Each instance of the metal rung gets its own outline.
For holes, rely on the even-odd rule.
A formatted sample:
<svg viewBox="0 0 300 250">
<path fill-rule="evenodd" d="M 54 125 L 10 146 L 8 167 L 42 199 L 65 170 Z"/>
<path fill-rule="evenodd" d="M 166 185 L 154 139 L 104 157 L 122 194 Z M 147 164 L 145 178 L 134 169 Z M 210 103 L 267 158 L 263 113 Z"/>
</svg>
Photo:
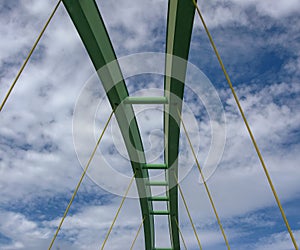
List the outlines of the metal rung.
<svg viewBox="0 0 300 250">
<path fill-rule="evenodd" d="M 171 213 L 169 211 L 165 210 L 157 210 L 153 211 L 150 211 L 150 214 L 157 215 L 168 215 Z"/>
<path fill-rule="evenodd" d="M 167 164 L 145 164 L 143 167 L 143 169 L 167 169 Z"/>
<path fill-rule="evenodd" d="M 169 197 L 165 196 L 152 196 L 154 197 L 149 197 L 148 200 L 155 201 L 169 201 Z"/>
<path fill-rule="evenodd" d="M 164 181 L 148 181 L 147 183 L 146 181 L 146 185 L 151 186 L 168 186 L 168 182 Z"/>
<path fill-rule="evenodd" d="M 130 96 L 126 98 L 125 99 L 123 102 L 125 104 L 168 104 L 168 100 L 167 97 L 163 96 L 156 96 L 150 97 L 152 96 L 145 97 L 147 96 L 140 97 Z"/>
</svg>

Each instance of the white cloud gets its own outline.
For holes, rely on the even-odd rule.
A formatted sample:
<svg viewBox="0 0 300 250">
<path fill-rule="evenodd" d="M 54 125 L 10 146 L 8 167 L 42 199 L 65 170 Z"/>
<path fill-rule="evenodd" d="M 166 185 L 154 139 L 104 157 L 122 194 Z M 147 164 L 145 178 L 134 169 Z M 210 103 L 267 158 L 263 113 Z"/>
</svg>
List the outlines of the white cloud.
<svg viewBox="0 0 300 250">
<path fill-rule="evenodd" d="M 251 2 L 254 7 L 255 5 L 256 10 L 260 13 L 264 15 L 268 15 L 275 18 L 283 18 L 289 15 L 299 13 L 300 4 L 300 0 L 287 0 L 289 1 L 284 0 L 276 1 L 276 2 L 268 0 L 266 1 L 259 1 L 255 0 Z M 235 1 L 240 3 L 243 1 Z"/>
<path fill-rule="evenodd" d="M 150 51 L 159 49 L 160 52 L 164 51 L 164 47 L 165 39 L 163 34 L 166 32 L 167 2 L 163 0 L 156 0 L 146 1 L 142 3 L 136 0 L 134 1 L 98 1 L 98 4 L 108 29 L 114 47 L 118 56 L 122 56 L 129 53 L 134 53 L 150 49 Z"/>
<path fill-rule="evenodd" d="M 289 250 L 294 249 L 293 244 L 292 244 L 289 236 L 288 233 L 284 232 L 280 232 L 282 233 L 272 234 L 270 237 L 262 239 L 261 241 L 257 243 L 255 249 L 258 250 L 269 250 L 274 249 Z M 299 242 L 300 238 L 300 232 L 298 231 L 294 231 L 295 237 L 298 242 Z"/>
<path fill-rule="evenodd" d="M 94 71 L 86 52 L 64 8 L 60 6 L 33 58 L 27 66 L 1 115 L 0 142 L 0 168 L 1 206 L 6 208 L 0 211 L 0 232 L 12 240 L 8 245 L 1 245 L 1 249 L 43 249 L 47 247 L 53 231 L 58 222 L 61 211 L 55 211 L 55 219 L 51 220 L 46 217 L 41 223 L 29 218 L 22 212 L 5 211 L 9 206 L 34 202 L 40 197 L 48 198 L 70 194 L 82 172 L 73 147 L 72 128 L 73 108 L 81 88 Z M 213 9 L 211 3 L 201 2 L 208 24 L 221 34 L 220 43 L 225 59 L 235 66 L 242 59 L 249 58 L 249 64 L 255 64 L 257 55 L 267 47 L 271 50 L 282 49 L 286 58 L 277 79 L 277 75 L 268 78 L 268 85 L 258 84 L 253 87 L 237 86 L 237 92 L 266 161 L 282 202 L 297 199 L 299 187 L 299 143 L 298 134 L 300 121 L 299 110 L 299 61 L 297 36 L 298 18 L 293 25 L 290 17 L 299 10 L 299 1 L 234 1 L 213 4 L 217 6 Z M 245 232 L 231 229 L 231 222 L 265 207 L 274 205 L 274 201 L 241 119 L 228 92 L 220 93 L 226 107 L 228 139 L 222 162 L 216 172 L 208 182 L 226 231 L 233 242 Z M 149 1 L 142 4 L 137 1 L 98 1 L 118 55 L 141 51 L 164 51 L 165 29 L 167 1 Z M 29 1 L 22 1 L 0 15 L 1 26 L 0 57 L 1 74 L 0 95 L 2 100 L 20 64 L 54 5 L 52 1 Z M 90 249 L 99 247 L 119 203 L 120 199 L 113 199 L 110 204 L 92 205 L 88 201 L 67 218 L 56 246 L 62 249 Z M 187 200 L 204 244 L 212 249 L 222 243 L 222 238 L 215 224 L 214 216 L 202 185 L 198 184 L 199 176 L 195 168 L 182 183 Z M 138 200 L 127 200 L 108 244 L 108 249 L 121 249 L 124 245 L 129 246 L 141 220 Z M 257 249 L 274 249 L 275 241 L 283 249 L 289 249 L 288 236 L 282 233 L 256 245 Z M 275 220 L 265 220 L 256 214 L 244 219 L 244 223 L 258 227 L 276 224 Z M 200 124 L 201 150 L 209 144 L 210 127 L 205 118 Z M 183 231 L 191 247 L 196 244 L 188 224 L 188 219 L 181 203 L 181 220 L 184 224 Z M 102 194 L 102 190 L 86 180 L 81 195 Z M 159 125 L 161 121 L 149 119 L 144 133 Z M 261 35 L 274 25 L 284 28 L 285 32 L 274 31 L 265 36 Z M 135 249 L 142 249 L 144 244 L 142 231 Z M 232 26 L 250 28 L 242 32 L 225 28 Z M 158 234 L 164 235 L 165 225 L 158 225 Z M 256 18 L 246 11 L 252 7 L 256 8 Z M 187 155 L 183 153 L 181 162 L 191 162 Z M 121 167 L 126 165 L 117 158 L 113 162 Z M 255 24 L 262 27 L 258 33 L 253 33 Z M 203 151 L 199 151 L 199 159 L 202 164 Z M 103 150 L 108 153 L 107 144 L 103 144 Z M 266 15 L 269 23 L 261 22 Z M 96 161 L 92 167 L 98 167 L 100 162 Z M 278 18 L 286 18 L 278 25 Z M 212 64 L 206 57 L 201 59 L 208 61 L 207 65 Z M 201 106 L 193 103 L 193 109 Z M 124 183 L 118 183 L 121 190 Z M 244 71 L 237 74 L 248 74 Z M 0 8 L 4 9 L 2 1 Z"/>
<path fill-rule="evenodd" d="M 45 248 L 46 244 L 45 245 L 49 232 L 50 231 L 44 228 L 39 228 L 37 223 L 29 220 L 23 215 L 19 213 L 15 213 L 11 212 L 1 211 L 0 222 L 0 229 L 1 233 L 12 240 L 12 242 L 1 246 L 1 249 L 29 249 L 27 248 L 34 249 L 38 249 Z"/>
<path fill-rule="evenodd" d="M 282 0 L 276 1 L 268 0 L 264 1 L 254 0 L 245 1 L 241 0 L 221 0 L 219 1 L 202 1 L 198 3 L 203 14 L 207 22 L 211 28 L 220 26 L 223 27 L 229 25 L 235 25 L 250 26 L 254 22 L 253 18 L 263 17 L 267 17 L 284 22 L 286 17 L 299 14 L 300 4 L 300 0 Z M 256 14 L 256 17 L 252 16 Z"/>
</svg>

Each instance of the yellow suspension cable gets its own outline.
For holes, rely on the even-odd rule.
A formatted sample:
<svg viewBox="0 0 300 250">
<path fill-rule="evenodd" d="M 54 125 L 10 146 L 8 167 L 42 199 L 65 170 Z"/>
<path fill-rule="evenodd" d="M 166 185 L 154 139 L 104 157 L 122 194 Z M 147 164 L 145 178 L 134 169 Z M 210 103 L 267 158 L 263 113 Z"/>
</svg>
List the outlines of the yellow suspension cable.
<svg viewBox="0 0 300 250">
<path fill-rule="evenodd" d="M 140 232 L 145 219 L 145 217 L 144 217 L 141 223 L 140 224 L 140 225 L 134 239 L 130 248 L 130 250 L 132 250 L 138 237 Z"/>
<path fill-rule="evenodd" d="M 14 87 L 19 78 L 23 71 L 26 65 L 35 49 L 50 22 L 58 8 L 62 0 L 59 0 L 49 18 L 43 28 L 35 42 L 28 55 L 22 65 L 17 75 L 9 89 L 0 107 L 0 112 L 1 112 L 6 102 Z"/>
<path fill-rule="evenodd" d="M 75 197 L 82 182 L 84 177 L 93 158 L 99 145 L 102 138 L 106 130 L 114 112 L 115 111 L 112 111 L 108 119 L 100 136 L 97 142 L 89 159 L 86 165 L 79 181 L 75 189 L 67 207 L 54 235 L 48 249 L 49 250 L 51 249 L 57 237 L 59 231 L 67 215 L 73 201 Z"/>
<path fill-rule="evenodd" d="M 180 118 L 182 124 L 187 138 L 193 155 L 197 166 L 199 171 L 208 196 L 212 207 L 218 223 L 219 227 L 221 231 L 226 244 L 228 250 L 230 250 L 230 247 L 222 225 L 220 220 L 215 206 L 211 195 L 206 182 L 198 160 L 193 147 L 188 133 L 181 115 L 178 109 L 178 114 Z"/>
<path fill-rule="evenodd" d="M 181 187 L 175 174 L 174 175 L 176 180 L 180 193 L 181 196 L 185 207 L 191 224 L 194 232 L 194 234 L 197 240 L 198 244 L 200 250 L 202 250 L 202 247 L 194 224 L 190 213 L 188 208 L 186 200 L 185 200 L 183 192 Z"/>
<path fill-rule="evenodd" d="M 109 236 L 111 232 L 117 218 L 123 205 L 125 200 L 127 196 L 131 186 L 135 177 L 135 174 L 134 174 L 129 184 L 123 197 L 120 205 L 115 216 L 111 225 L 107 233 L 101 248 L 101 250 L 103 250 Z"/>
<path fill-rule="evenodd" d="M 179 226 L 178 222 L 176 218 L 174 218 L 178 229 L 179 231 L 180 236 L 182 240 L 183 244 L 185 248 L 185 250 L 187 250 L 187 247 L 182 233 Z"/>
<path fill-rule="evenodd" d="M 298 247 L 292 231 L 289 224 L 282 206 L 271 179 L 261 153 L 259 149 L 251 129 L 249 125 L 243 110 L 241 106 L 238 98 L 236 94 L 229 76 L 226 70 L 222 60 L 214 42 L 205 22 L 203 17 L 197 4 L 195 0 L 192 0 L 197 10 L 199 16 L 212 46 L 227 81 L 239 110 L 244 122 L 249 134 L 255 149 L 260 161 L 268 181 L 270 187 L 274 196 L 281 213 L 283 219 L 290 235 L 290 237 L 296 250 L 298 250 Z"/>
</svg>

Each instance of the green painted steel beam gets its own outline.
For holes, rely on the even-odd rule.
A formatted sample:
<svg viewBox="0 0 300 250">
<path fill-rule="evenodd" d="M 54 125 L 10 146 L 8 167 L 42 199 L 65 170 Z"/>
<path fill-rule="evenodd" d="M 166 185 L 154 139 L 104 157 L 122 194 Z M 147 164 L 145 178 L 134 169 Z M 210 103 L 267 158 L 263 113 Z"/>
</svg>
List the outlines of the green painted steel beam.
<svg viewBox="0 0 300 250">
<path fill-rule="evenodd" d="M 143 167 L 143 168 L 148 169 L 156 169 L 158 170 L 163 169 L 167 169 L 167 164 L 145 164 Z"/>
<path fill-rule="evenodd" d="M 169 201 L 169 198 L 166 196 L 152 196 L 154 197 L 150 197 L 147 199 L 154 201 Z"/>
<path fill-rule="evenodd" d="M 116 61 L 116 56 L 103 21 L 97 6 L 94 0 L 62 0 L 73 22 L 95 68 L 98 72 L 99 77 L 107 94 L 110 104 L 115 111 L 115 116 L 120 128 L 131 162 L 132 167 L 135 174 L 137 187 L 139 192 L 142 215 L 144 219 L 144 228 L 145 246 L 146 250 L 153 250 L 155 241 L 154 236 L 154 219 L 150 212 L 153 211 L 152 202 L 146 198 L 151 196 L 151 190 L 149 186 L 144 184 L 148 179 L 148 170 L 142 167 L 146 162 L 141 139 L 138 127 L 133 110 L 131 105 L 118 105 L 128 97 L 128 93 L 119 65 Z M 103 69 L 108 63 L 110 66 Z"/>
<path fill-rule="evenodd" d="M 147 96 L 140 97 L 130 96 L 126 98 L 123 103 L 126 104 L 168 104 L 168 101 L 166 97 L 162 96 L 145 97 Z"/>
<path fill-rule="evenodd" d="M 65 6 L 83 42 L 96 70 L 100 69 L 105 65 L 110 64 L 110 66 L 98 72 L 99 77 L 107 94 L 109 100 L 112 107 L 115 111 L 115 116 L 119 125 L 131 162 L 133 170 L 136 175 L 136 180 L 138 191 L 140 196 L 140 200 L 142 215 L 145 219 L 144 224 L 145 246 L 146 250 L 155 250 L 154 227 L 153 215 L 169 215 L 170 233 L 171 243 L 174 250 L 180 249 L 179 238 L 179 234 L 176 222 L 178 221 L 178 192 L 176 184 L 176 178 L 178 171 L 178 161 L 180 124 L 177 109 L 181 112 L 184 87 L 184 82 L 171 77 L 165 77 L 165 97 L 128 97 L 128 93 L 121 71 L 117 62 L 109 64 L 117 59 L 101 16 L 94 0 L 63 0 Z M 165 153 L 165 164 L 145 164 L 145 157 L 142 143 L 138 127 L 131 104 L 153 104 L 170 104 L 165 106 L 164 130 L 167 137 Z M 191 0 L 169 0 L 167 31 L 167 42 L 166 51 L 168 54 L 177 56 L 187 60 L 188 56 L 194 15 L 194 7 Z M 158 198 L 152 197 L 149 182 L 148 169 L 164 169 L 171 166 L 172 171 L 167 171 L 167 183 L 172 187 L 168 192 L 167 196 Z M 179 71 L 171 57 L 167 57 L 166 62 L 166 74 L 171 75 L 176 74 L 180 79 L 185 79 L 186 69 L 186 64 L 181 65 Z M 153 211 L 152 201 L 156 200 L 163 201 L 167 201 L 168 211 Z M 126 103 L 130 105 L 120 105 L 120 103 Z M 178 97 L 180 101 L 176 98 L 174 96 Z"/>
<path fill-rule="evenodd" d="M 186 69 L 187 65 L 184 60 L 188 61 L 189 50 L 195 10 L 192 0 L 169 0 L 167 25 L 166 54 L 185 59 L 180 61 L 170 56 L 166 56 L 165 83 L 164 82 L 165 95 L 169 101 L 169 105 L 165 105 L 164 126 L 164 132 L 166 137 L 165 144 L 165 161 L 169 169 L 166 173 L 170 188 L 168 192 L 168 196 L 170 200 L 168 204 L 168 209 L 170 212 L 169 220 L 171 243 L 173 250 L 179 250 L 180 248 L 179 233 L 177 225 L 178 217 L 178 189 L 177 184 L 179 144 L 180 132 L 180 120 L 178 112 L 181 113 L 182 107 L 182 102 L 184 91 L 184 84 L 186 73 Z"/>
<path fill-rule="evenodd" d="M 150 211 L 150 214 L 157 215 L 169 215 L 170 213 L 170 211 L 166 210 L 153 210 L 155 211 Z"/>
<path fill-rule="evenodd" d="M 145 185 L 152 186 L 168 186 L 168 182 L 166 181 L 149 181 L 145 183 L 147 184 Z"/>
</svg>

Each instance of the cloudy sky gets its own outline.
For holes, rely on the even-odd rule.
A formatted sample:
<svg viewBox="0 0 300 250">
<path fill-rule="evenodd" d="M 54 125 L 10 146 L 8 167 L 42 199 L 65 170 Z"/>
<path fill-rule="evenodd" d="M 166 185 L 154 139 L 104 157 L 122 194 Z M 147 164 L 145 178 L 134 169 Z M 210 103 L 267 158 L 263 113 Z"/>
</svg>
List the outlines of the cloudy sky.
<svg viewBox="0 0 300 250">
<path fill-rule="evenodd" d="M 78 111 L 76 105 L 84 96 L 87 84 L 101 93 L 100 84 L 93 75 L 95 71 L 78 35 L 63 5 L 61 5 L 17 84 L 0 117 L 0 249 L 47 249 L 56 228 L 82 172 L 81 166 L 110 113 L 106 100 L 91 99 L 90 107 L 86 102 L 86 112 Z M 205 18 L 218 47 L 262 152 L 289 221 L 299 245 L 300 239 L 300 167 L 300 98 L 300 0 L 224 0 L 214 1 L 204 0 L 199 3 Z M 201 70 L 210 79 L 220 98 L 226 117 L 226 142 L 223 156 L 217 168 L 207 181 L 232 249 L 281 250 L 294 249 L 246 130 L 207 38 L 196 15 L 189 61 Z M 91 166 L 91 171 L 82 184 L 53 249 L 99 249 L 121 200 L 120 196 L 115 194 L 124 192 L 132 172 L 122 142 L 119 138 L 116 124 L 113 120 Z M 113 1 L 99 0 L 98 5 L 106 24 L 118 57 L 144 52 L 165 52 L 167 0 L 117 0 Z M 56 3 L 54 0 L 1 0 L 0 5 L 0 99 L 3 99 L 18 70 Z M 204 249 L 226 249 L 203 186 L 199 181 L 199 175 L 188 150 L 186 140 L 182 134 L 180 168 L 184 169 L 188 163 L 191 167 L 181 183 L 188 204 Z M 141 222 L 138 199 L 131 198 L 126 200 L 105 249 L 128 249 Z M 153 107 L 148 110 L 139 110 L 138 121 L 141 126 L 143 139 L 149 161 L 161 160 L 162 118 L 151 119 L 161 115 L 160 109 Z M 188 90 L 185 95 L 187 110 L 196 117 L 198 124 L 189 123 L 192 132 L 197 133 L 193 138 L 193 144 L 198 146 L 199 163 L 204 163 L 211 140 L 211 124 L 204 105 L 189 96 Z M 163 77 L 154 75 L 130 77 L 127 82 L 130 94 L 145 94 L 145 88 L 155 88 L 154 92 L 163 88 Z M 188 249 L 199 249 L 181 199 L 180 202 L 180 224 Z M 156 220 L 157 244 L 161 247 L 168 246 L 168 230 L 165 220 Z M 125 177 L 120 182 L 105 170 L 100 172 L 102 165 L 107 165 Z M 142 232 L 135 243 L 135 249 L 143 249 L 144 241 Z M 95 118 L 91 125 L 83 118 L 89 114 Z M 83 121 L 82 130 L 76 130 L 77 121 Z M 84 140 L 85 135 L 92 136 L 92 142 Z M 192 121 L 190 116 L 186 115 L 185 119 Z"/>
</svg>

